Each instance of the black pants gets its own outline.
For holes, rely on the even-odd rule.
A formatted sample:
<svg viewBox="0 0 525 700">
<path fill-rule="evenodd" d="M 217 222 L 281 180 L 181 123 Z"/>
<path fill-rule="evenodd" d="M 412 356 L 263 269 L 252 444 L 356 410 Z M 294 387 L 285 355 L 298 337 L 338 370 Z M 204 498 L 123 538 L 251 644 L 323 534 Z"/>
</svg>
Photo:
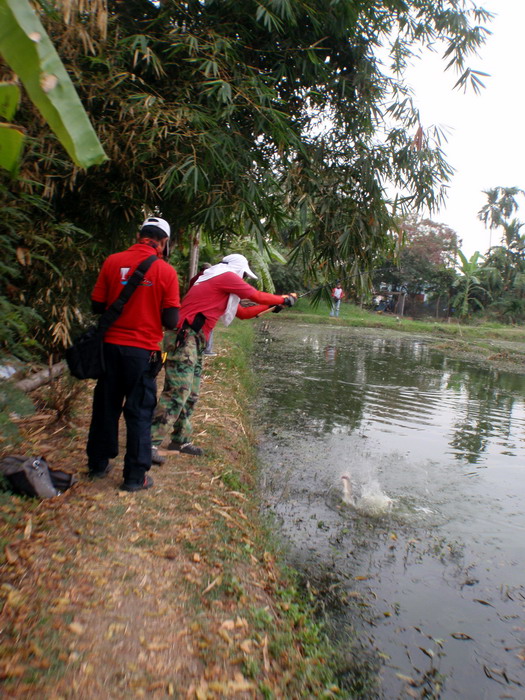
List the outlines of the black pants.
<svg viewBox="0 0 525 700">
<path fill-rule="evenodd" d="M 88 463 L 90 471 L 99 471 L 104 469 L 110 459 L 118 456 L 118 427 L 120 415 L 124 413 L 127 431 L 126 442 L 126 454 L 124 460 L 124 481 L 128 484 L 142 483 L 146 472 L 151 468 L 151 426 L 153 414 L 156 404 L 156 387 L 155 380 L 151 373 L 151 351 L 141 348 L 104 343 L 104 352 L 106 367 L 105 375 L 98 380 L 94 393 L 92 417 L 87 446 Z"/>
</svg>

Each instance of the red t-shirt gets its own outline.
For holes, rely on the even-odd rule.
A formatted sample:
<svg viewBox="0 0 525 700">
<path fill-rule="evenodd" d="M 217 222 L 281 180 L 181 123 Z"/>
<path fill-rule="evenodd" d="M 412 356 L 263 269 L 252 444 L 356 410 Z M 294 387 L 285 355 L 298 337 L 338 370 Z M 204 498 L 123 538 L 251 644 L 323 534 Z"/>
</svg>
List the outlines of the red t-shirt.
<svg viewBox="0 0 525 700">
<path fill-rule="evenodd" d="M 225 311 L 229 300 L 229 296 L 232 292 L 242 299 L 246 298 L 256 302 L 257 306 L 245 308 L 239 307 L 236 316 L 245 319 L 253 317 L 265 310 L 270 306 L 284 304 L 284 296 L 260 292 L 244 281 L 235 272 L 225 272 L 206 281 L 193 285 L 183 299 L 179 316 L 179 328 L 186 319 L 191 325 L 197 313 L 201 313 L 207 318 L 202 329 L 207 339 L 209 334 Z"/>
<path fill-rule="evenodd" d="M 150 350 L 158 350 L 163 334 L 161 319 L 162 309 L 180 307 L 180 300 L 178 278 L 175 269 L 164 260 L 160 259 L 152 264 L 141 284 L 137 287 L 124 307 L 122 314 L 111 326 L 104 337 L 104 341 L 110 343 L 138 347 Z M 155 252 L 148 244 L 136 244 L 125 251 L 111 255 L 104 261 L 98 278 L 91 295 L 93 301 L 105 303 L 107 307 L 116 300 L 122 289 L 140 263 Z"/>
</svg>

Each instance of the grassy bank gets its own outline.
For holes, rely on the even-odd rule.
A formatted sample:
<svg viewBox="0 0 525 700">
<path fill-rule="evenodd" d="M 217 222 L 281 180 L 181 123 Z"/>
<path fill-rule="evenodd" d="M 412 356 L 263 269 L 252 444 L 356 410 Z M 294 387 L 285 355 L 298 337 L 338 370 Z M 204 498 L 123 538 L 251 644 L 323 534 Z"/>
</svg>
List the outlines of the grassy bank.
<svg viewBox="0 0 525 700">
<path fill-rule="evenodd" d="M 107 479 L 90 483 L 85 474 L 84 446 L 89 419 L 91 386 L 82 385 L 72 413 L 56 421 L 57 407 L 49 408 L 49 386 L 33 396 L 37 410 L 29 419 L 19 421 L 24 454 L 45 454 L 51 466 L 76 472 L 80 482 L 60 497 L 41 502 L 0 491 L 0 531 L 2 626 L 4 633 L 0 648 L 0 668 L 5 698 L 200 698 L 246 698 L 351 697 L 336 681 L 345 674 L 347 688 L 357 683 L 331 648 L 316 615 L 314 593 L 300 588 L 294 575 L 283 566 L 270 529 L 260 520 L 256 487 L 255 437 L 250 424 L 249 409 L 255 387 L 249 366 L 251 324 L 236 324 L 218 337 L 219 357 L 207 361 L 201 401 L 195 420 L 195 441 L 208 449 L 205 458 L 171 454 L 164 465 L 153 470 L 154 489 L 137 494 L 120 493 L 121 458 Z M 4 441 L 3 455 L 14 449 Z"/>
<path fill-rule="evenodd" d="M 408 333 L 414 336 L 423 336 L 430 339 L 435 348 L 449 355 L 466 359 L 479 361 L 490 366 L 514 372 L 525 373 L 525 328 L 521 326 L 512 326 L 495 323 L 460 323 L 456 318 L 449 321 L 417 320 L 392 314 L 380 314 L 361 308 L 349 303 L 342 303 L 339 318 L 329 317 L 329 306 L 323 303 L 314 309 L 306 300 L 301 300 L 288 315 L 289 322 L 298 322 L 334 325 L 340 327 L 352 327 L 380 329 L 386 332 Z"/>
</svg>

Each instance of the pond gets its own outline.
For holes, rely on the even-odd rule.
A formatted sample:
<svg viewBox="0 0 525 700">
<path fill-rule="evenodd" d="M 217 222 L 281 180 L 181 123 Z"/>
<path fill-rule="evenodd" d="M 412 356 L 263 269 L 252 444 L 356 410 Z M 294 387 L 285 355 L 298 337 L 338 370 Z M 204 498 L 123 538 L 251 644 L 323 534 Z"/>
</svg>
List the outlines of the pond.
<svg viewBox="0 0 525 700">
<path fill-rule="evenodd" d="M 260 488 L 264 507 L 274 514 L 291 563 L 324 592 L 335 635 L 356 662 L 378 667 L 378 687 L 357 693 L 356 698 L 396 698 L 425 697 L 470 700 L 525 697 L 525 377 L 481 368 L 475 364 L 445 357 L 422 338 L 377 330 L 290 324 L 280 321 L 261 324 L 256 347 L 257 375 L 261 383 L 261 399 L 256 408 L 262 427 Z"/>
</svg>

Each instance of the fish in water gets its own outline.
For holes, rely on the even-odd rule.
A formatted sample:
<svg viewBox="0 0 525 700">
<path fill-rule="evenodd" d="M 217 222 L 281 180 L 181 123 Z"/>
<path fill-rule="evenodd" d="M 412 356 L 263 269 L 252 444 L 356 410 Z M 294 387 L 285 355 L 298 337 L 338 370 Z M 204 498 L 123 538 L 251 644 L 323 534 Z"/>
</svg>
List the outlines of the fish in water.
<svg viewBox="0 0 525 700">
<path fill-rule="evenodd" d="M 352 492 L 352 487 L 350 479 L 347 475 L 342 475 L 343 488 L 343 493 L 342 498 L 343 502 L 349 505 L 354 505 L 353 493 Z"/>
</svg>

